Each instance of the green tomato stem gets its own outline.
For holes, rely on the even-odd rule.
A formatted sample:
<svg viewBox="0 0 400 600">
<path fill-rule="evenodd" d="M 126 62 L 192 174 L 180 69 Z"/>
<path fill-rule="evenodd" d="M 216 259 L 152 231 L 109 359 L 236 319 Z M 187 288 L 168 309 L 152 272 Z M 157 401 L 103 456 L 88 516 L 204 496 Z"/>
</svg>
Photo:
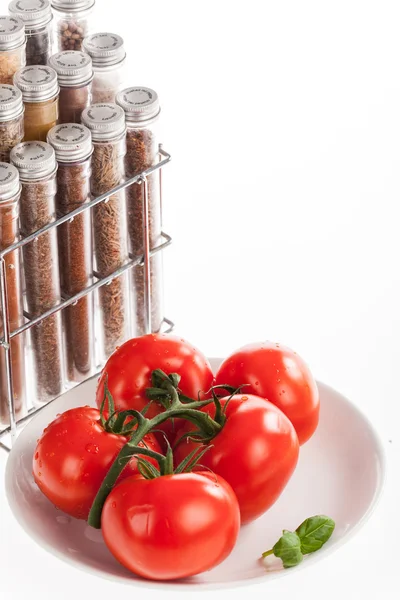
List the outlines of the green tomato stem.
<svg viewBox="0 0 400 600">
<path fill-rule="evenodd" d="M 137 429 L 133 432 L 129 441 L 120 451 L 110 468 L 98 491 L 88 516 L 88 524 L 95 528 L 101 528 L 101 515 L 104 504 L 108 496 L 126 465 L 135 453 L 138 445 L 145 435 L 157 428 L 164 422 L 172 418 L 177 417 L 188 420 L 196 425 L 208 435 L 214 436 L 221 430 L 222 426 L 210 417 L 207 413 L 203 413 L 199 409 L 213 402 L 213 399 L 187 403 L 182 403 L 179 398 L 179 394 L 171 381 L 167 378 L 161 385 L 168 393 L 171 399 L 170 407 L 152 419 L 147 419 L 141 414 L 137 412 L 138 422 Z M 167 460 L 159 464 L 162 470 L 171 471 L 171 457 Z M 138 454 L 146 454 L 141 447 Z"/>
<path fill-rule="evenodd" d="M 130 440 L 120 451 L 109 470 L 99 489 L 89 513 L 88 520 L 88 524 L 93 527 L 99 529 L 101 526 L 101 515 L 104 504 L 108 496 L 115 484 L 119 476 L 126 465 L 132 459 L 132 446 L 136 446 L 150 430 L 148 422 L 145 422 L 138 426 L 137 430 L 135 431 Z"/>
<path fill-rule="evenodd" d="M 262 553 L 262 557 L 264 558 L 270 555 L 274 554 L 273 549 L 271 549 Z"/>
</svg>

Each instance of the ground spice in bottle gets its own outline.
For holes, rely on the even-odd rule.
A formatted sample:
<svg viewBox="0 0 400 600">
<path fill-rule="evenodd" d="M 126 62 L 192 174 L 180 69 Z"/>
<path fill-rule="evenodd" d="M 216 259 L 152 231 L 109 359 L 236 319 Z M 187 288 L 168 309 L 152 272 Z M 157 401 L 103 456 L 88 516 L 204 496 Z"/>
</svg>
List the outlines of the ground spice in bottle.
<svg viewBox="0 0 400 600">
<path fill-rule="evenodd" d="M 20 188 L 18 170 L 13 166 L 0 161 L 0 251 L 16 242 L 19 236 L 19 227 L 18 223 Z M 10 331 L 15 330 L 23 324 L 23 313 L 19 251 L 17 250 L 5 256 L 6 280 L 8 299 L 8 312 Z M 15 413 L 16 417 L 22 417 L 25 409 L 25 371 L 24 334 L 20 334 L 11 340 L 11 361 L 12 379 Z M 7 377 L 5 361 L 5 350 L 0 346 L 0 424 L 9 424 Z M 1 306 L 0 302 L 0 339 L 4 335 Z"/>
<path fill-rule="evenodd" d="M 26 39 L 26 65 L 46 65 L 52 53 L 52 15 L 51 6 L 49 0 L 13 0 L 9 5 L 9 11 L 11 15 L 19 18 L 25 23 Z"/>
<path fill-rule="evenodd" d="M 93 143 L 91 190 L 93 196 L 97 197 L 109 191 L 124 180 L 125 130 L 125 122 L 124 111 L 115 104 L 95 104 L 82 113 L 82 122 L 91 130 Z M 107 276 L 128 262 L 128 251 L 126 229 L 126 211 L 125 196 L 122 191 L 113 195 L 106 201 L 93 208 L 93 225 L 96 274 L 101 278 Z M 130 337 L 130 307 L 128 274 L 125 273 L 99 289 L 99 305 L 101 317 L 102 345 L 100 360 L 102 362 L 122 343 Z"/>
<path fill-rule="evenodd" d="M 92 57 L 94 76 L 92 87 L 92 103 L 114 103 L 118 91 L 122 90 L 125 84 L 125 78 L 126 56 L 123 39 L 118 35 L 110 33 L 96 33 L 85 38 L 83 42 L 83 50 Z"/>
<path fill-rule="evenodd" d="M 25 50 L 26 46 L 25 33 L 25 28 L 24 24 L 19 18 L 12 16 L 0 16 L 0 84 L 12 84 L 15 73 L 26 64 L 26 57 Z"/>
<path fill-rule="evenodd" d="M 56 217 L 55 202 L 57 165 L 53 148 L 45 142 L 23 142 L 11 150 L 11 162 L 18 168 L 22 185 L 20 204 L 20 218 L 21 234 L 26 237 L 42 227 L 53 222 Z M 31 318 L 40 316 L 61 302 L 57 239 L 57 232 L 54 228 L 23 247 L 23 259 L 26 295 L 26 308 Z M 64 387 L 64 376 L 62 342 L 61 316 L 58 312 L 50 317 L 44 319 L 30 330 L 36 378 L 36 402 L 44 402 L 60 394 Z"/>
<path fill-rule="evenodd" d="M 60 88 L 59 103 L 59 123 L 80 123 L 83 110 L 91 104 L 91 86 L 93 78 L 92 61 L 89 55 L 82 52 L 74 51 L 64 51 L 51 56 L 49 64 L 56 71 Z"/>
<path fill-rule="evenodd" d="M 24 136 L 24 108 L 22 99 L 22 95 L 19 89 L 11 85 L 0 84 L 0 161 L 8 162 L 11 149 L 16 145 L 21 142 Z"/>
<path fill-rule="evenodd" d="M 56 71 L 48 66 L 26 66 L 18 71 L 15 75 L 14 80 L 14 84 L 21 90 L 24 104 L 25 105 L 24 126 L 25 131 L 24 136 L 24 141 L 46 141 L 48 131 L 57 124 L 58 116 L 58 107 L 59 89 Z"/>
<path fill-rule="evenodd" d="M 95 0 L 52 0 L 52 6 L 56 23 L 57 44 L 59 51 L 72 50 L 81 51 L 83 39 L 91 33 L 91 17 L 95 4 Z"/>
<path fill-rule="evenodd" d="M 158 160 L 158 153 L 157 128 L 160 111 L 158 96 L 154 90 L 143 88 L 129 88 L 117 94 L 117 102 L 124 110 L 126 115 L 127 135 L 127 150 L 125 158 L 125 171 L 127 179 L 137 175 L 155 164 Z M 144 220 L 143 205 L 144 185 L 134 184 L 127 188 L 127 208 L 130 251 L 135 258 L 144 255 Z M 150 282 L 151 302 L 150 325 L 153 332 L 160 331 L 163 319 L 163 269 L 161 253 L 157 253 L 150 260 Z M 147 177 L 148 187 L 148 227 L 150 248 L 154 248 L 161 244 L 161 213 L 159 172 Z M 138 266 L 132 269 L 133 287 L 134 321 L 133 326 L 135 335 L 139 336 L 147 333 L 146 288 L 145 270 L 143 266 Z"/>
<path fill-rule="evenodd" d="M 58 163 L 56 204 L 58 217 L 64 216 L 90 200 L 90 183 L 92 144 L 90 131 L 81 124 L 61 124 L 53 128 L 48 135 L 48 141 L 55 150 Z M 67 222 L 58 227 L 58 240 L 61 286 L 63 295 L 69 298 L 91 285 L 93 277 L 91 230 L 91 214 L 88 210 L 75 217 L 72 222 Z M 64 320 L 67 372 L 69 382 L 80 382 L 92 374 L 95 364 L 94 357 L 93 294 L 89 294 L 64 310 Z"/>
</svg>

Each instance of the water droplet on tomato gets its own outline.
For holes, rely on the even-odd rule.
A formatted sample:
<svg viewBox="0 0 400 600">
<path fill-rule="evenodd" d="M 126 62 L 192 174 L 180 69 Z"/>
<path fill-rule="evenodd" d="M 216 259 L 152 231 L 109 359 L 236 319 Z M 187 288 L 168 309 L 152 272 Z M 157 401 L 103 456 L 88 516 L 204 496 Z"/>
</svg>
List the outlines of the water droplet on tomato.
<svg viewBox="0 0 400 600">
<path fill-rule="evenodd" d="M 248 400 L 248 396 L 242 396 L 242 401 L 247 401 Z"/>
<path fill-rule="evenodd" d="M 39 463 L 39 467 L 42 468 L 42 462 L 40 459 Z"/>
<path fill-rule="evenodd" d="M 42 473 L 40 472 L 38 472 L 38 477 L 41 477 Z"/>
<path fill-rule="evenodd" d="M 285 390 L 282 390 L 282 394 L 285 394 Z"/>
<path fill-rule="evenodd" d="M 35 460 L 38 460 L 39 454 L 37 451 L 35 455 Z"/>
<path fill-rule="evenodd" d="M 255 381 L 255 386 L 258 386 L 259 385 L 259 381 Z"/>
<path fill-rule="evenodd" d="M 97 454 L 99 451 L 99 447 L 95 444 L 89 443 L 85 446 L 85 450 L 89 453 Z"/>
<path fill-rule="evenodd" d="M 113 504 L 112 505 L 111 504 L 112 508 L 116 508 L 117 505 L 115 501 L 111 503 Z"/>
</svg>

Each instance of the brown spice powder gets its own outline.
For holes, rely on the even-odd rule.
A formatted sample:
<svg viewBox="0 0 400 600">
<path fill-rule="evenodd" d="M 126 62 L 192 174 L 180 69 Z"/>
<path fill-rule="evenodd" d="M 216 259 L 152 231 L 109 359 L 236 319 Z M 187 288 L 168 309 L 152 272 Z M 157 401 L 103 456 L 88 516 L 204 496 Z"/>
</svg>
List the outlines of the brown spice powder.
<svg viewBox="0 0 400 600">
<path fill-rule="evenodd" d="M 37 317 L 60 302 L 57 236 L 56 230 L 52 229 L 23 248 L 24 271 L 25 275 L 27 308 L 31 317 Z M 37 378 L 37 391 L 40 402 L 61 393 L 63 384 L 61 327 L 60 312 L 48 317 L 31 329 L 32 342 Z M 55 207 L 54 202 L 55 186 L 54 177 L 46 181 L 23 183 L 20 204 L 20 211 L 21 231 L 24 236 L 28 235 L 49 223 L 55 221 Z"/>
<path fill-rule="evenodd" d="M 105 277 L 125 264 L 128 258 L 125 230 L 126 216 L 126 209 L 123 192 L 111 196 L 109 200 L 94 207 L 93 212 L 93 223 L 96 269 L 100 277 Z M 104 352 L 107 357 L 125 340 L 128 334 L 127 329 L 129 321 L 129 304 L 126 273 L 99 289 L 100 306 L 102 315 L 104 334 Z M 96 197 L 105 193 L 120 183 L 123 178 L 123 156 L 121 152 L 121 143 L 110 142 L 94 143 L 94 151 L 92 159 L 92 195 Z"/>
<path fill-rule="evenodd" d="M 127 128 L 127 152 L 125 158 L 125 167 L 127 179 L 132 177 L 154 165 L 157 156 L 158 148 L 152 131 L 148 129 Z M 127 208 L 130 249 L 134 257 L 138 257 L 144 254 L 143 231 L 143 203 L 144 185 L 134 184 L 127 188 Z M 158 331 L 161 327 L 163 317 L 162 296 L 162 259 L 160 254 L 157 254 L 150 259 L 151 317 L 151 328 L 153 332 Z M 152 249 L 161 243 L 161 212 L 159 190 L 159 173 L 154 173 L 148 177 L 149 242 Z M 143 267 L 139 266 L 133 269 L 132 273 L 134 290 L 135 318 L 135 335 L 139 336 L 146 333 L 145 312 L 145 273 Z"/>
<path fill-rule="evenodd" d="M 15 251 L 5 256 L 8 299 L 8 306 L 9 322 L 11 331 L 16 329 L 23 324 L 22 296 L 21 288 L 19 252 Z M 24 407 L 25 383 L 24 333 L 11 340 L 11 355 L 12 377 L 15 411 L 17 417 L 22 416 Z M 15 205 L 0 206 L 0 250 L 3 250 L 17 240 L 18 232 L 18 213 Z M 7 397 L 7 385 L 5 359 L 5 350 L 0 347 L 0 423 L 9 424 Z M 2 312 L 0 306 L 0 339 L 4 334 L 2 319 Z"/>
<path fill-rule="evenodd" d="M 81 87 L 74 88 L 60 87 L 59 104 L 59 116 L 58 123 L 81 123 L 81 115 L 83 111 L 91 102 L 91 82 Z"/>
<path fill-rule="evenodd" d="M 68 296 L 74 295 L 89 286 L 92 282 L 92 265 L 91 222 L 89 210 L 75 217 L 72 222 L 68 222 L 60 226 L 58 239 L 61 286 L 63 293 Z M 65 309 L 64 314 L 66 334 L 67 368 L 67 373 L 69 381 L 80 381 L 90 372 L 93 366 L 93 295 L 91 294 Z M 57 178 L 57 210 L 59 218 L 89 201 L 90 159 L 81 163 L 75 164 L 65 164 L 59 163 Z"/>
</svg>

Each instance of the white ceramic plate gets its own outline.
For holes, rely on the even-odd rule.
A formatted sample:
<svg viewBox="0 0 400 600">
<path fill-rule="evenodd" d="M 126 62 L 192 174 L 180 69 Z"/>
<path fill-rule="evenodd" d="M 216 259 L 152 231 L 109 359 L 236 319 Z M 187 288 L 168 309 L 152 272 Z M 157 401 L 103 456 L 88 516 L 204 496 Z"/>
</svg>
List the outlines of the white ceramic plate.
<svg viewBox="0 0 400 600">
<path fill-rule="evenodd" d="M 96 379 L 92 379 L 70 391 L 41 411 L 22 431 L 9 457 L 6 473 L 6 491 L 9 503 L 16 518 L 28 535 L 49 552 L 72 565 L 93 574 L 136 586 L 171 588 L 210 588 L 235 586 L 268 580 L 279 575 L 291 575 L 292 569 L 283 569 L 279 560 L 273 557 L 264 561 L 260 560 L 261 553 L 272 546 L 280 536 L 282 529 L 294 529 L 307 517 L 317 514 L 327 514 L 335 520 L 336 528 L 330 541 L 318 552 L 307 557 L 296 570 L 316 562 L 347 540 L 366 521 L 378 499 L 384 475 L 384 458 L 379 440 L 371 425 L 358 409 L 337 392 L 324 384 L 319 384 L 321 400 L 321 418 L 317 432 L 301 450 L 299 463 L 295 473 L 279 500 L 267 513 L 251 524 L 242 528 L 238 542 L 232 554 L 218 567 L 201 575 L 172 583 L 156 583 L 137 578 L 118 563 L 109 552 L 102 540 L 101 532 L 88 527 L 84 522 L 72 519 L 55 508 L 38 490 L 32 478 L 32 457 L 36 442 L 46 425 L 59 413 L 73 407 L 94 403 Z M 215 359 L 212 366 L 217 366 L 220 361 Z"/>
</svg>

